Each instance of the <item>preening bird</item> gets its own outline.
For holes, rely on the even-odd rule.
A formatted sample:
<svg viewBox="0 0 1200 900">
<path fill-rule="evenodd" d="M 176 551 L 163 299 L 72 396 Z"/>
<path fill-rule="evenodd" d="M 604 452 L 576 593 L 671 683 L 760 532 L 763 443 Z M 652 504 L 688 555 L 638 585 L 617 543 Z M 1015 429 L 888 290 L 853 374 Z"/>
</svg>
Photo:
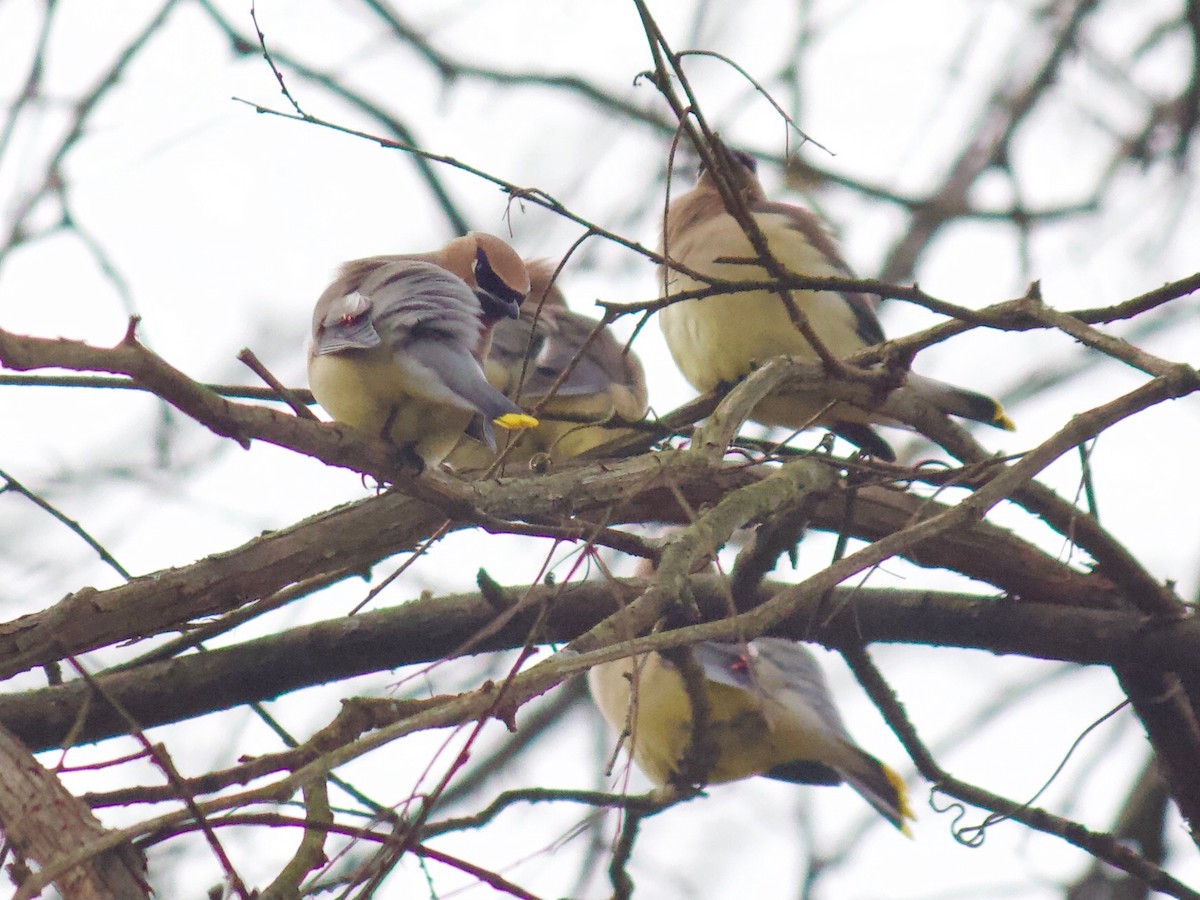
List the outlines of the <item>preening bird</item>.
<svg viewBox="0 0 1200 900">
<path fill-rule="evenodd" d="M 704 672 L 706 697 L 711 708 L 710 736 L 719 753 L 707 779 L 712 784 L 758 775 L 801 784 L 834 785 L 847 783 L 895 827 L 908 835 L 907 820 L 913 818 L 904 783 L 898 774 L 853 743 L 837 711 L 817 660 L 802 644 L 787 639 L 764 637 L 744 643 L 705 642 L 686 649 Z M 592 696 L 609 725 L 619 733 L 628 733 L 633 759 L 650 779 L 661 786 L 671 783 L 691 742 L 692 708 L 679 671 L 664 655 L 652 653 L 593 666 L 587 675 Z"/>
<path fill-rule="evenodd" d="M 494 448 L 493 422 L 508 430 L 537 426 L 537 421 L 487 382 L 482 367 L 496 322 L 517 316 L 531 285 L 522 259 L 502 239 L 474 231 L 431 253 L 372 257 L 347 262 L 316 303 L 308 362 L 309 383 L 316 400 L 337 420 L 413 451 L 429 466 L 441 462 L 464 432 Z"/>
<path fill-rule="evenodd" d="M 606 327 L 593 336 L 599 322 L 569 310 L 553 278 L 556 266 L 551 260 L 525 260 L 532 287 L 518 318 L 498 322 L 484 367 L 489 383 L 527 409 L 550 397 L 540 408 L 538 427 L 507 436 L 515 445 L 505 458 L 510 462 L 525 462 L 540 452 L 557 461 L 571 458 L 627 434 L 620 429 L 585 423 L 635 422 L 644 416 L 649 402 L 641 363 Z M 496 457 L 474 442 L 462 441 L 448 459 L 454 468 L 486 468 Z M 567 377 L 555 388 L 556 381 L 569 369 Z"/>
<path fill-rule="evenodd" d="M 777 291 L 762 290 L 711 295 L 670 304 L 657 315 L 673 359 L 692 386 L 703 392 L 741 378 L 772 357 L 787 355 L 806 363 L 817 363 L 820 357 L 794 324 Z M 739 223 L 726 209 L 712 172 L 702 171 L 695 188 L 670 202 L 664 222 L 664 256 L 699 274 L 726 281 L 767 281 L 771 278 Z M 812 212 L 794 205 L 769 201 L 758 178 L 754 158 L 728 149 L 718 141 L 714 147 L 767 243 L 770 254 L 786 270 L 804 277 L 853 277 L 836 244 Z M 815 391 L 770 394 L 754 409 L 753 420 L 795 429 L 822 424 L 878 457 L 893 461 L 893 450 L 867 423 L 901 424 L 842 402 L 823 412 L 830 399 Z M 834 357 L 843 358 L 886 339 L 867 296 L 853 292 L 790 290 L 793 303 L 806 316 L 816 335 Z M 1012 431 L 1014 425 L 997 402 L 980 394 L 910 373 L 902 390 L 914 391 L 944 412 Z M 661 270 L 666 296 L 707 288 L 706 284 L 666 267 Z"/>
</svg>

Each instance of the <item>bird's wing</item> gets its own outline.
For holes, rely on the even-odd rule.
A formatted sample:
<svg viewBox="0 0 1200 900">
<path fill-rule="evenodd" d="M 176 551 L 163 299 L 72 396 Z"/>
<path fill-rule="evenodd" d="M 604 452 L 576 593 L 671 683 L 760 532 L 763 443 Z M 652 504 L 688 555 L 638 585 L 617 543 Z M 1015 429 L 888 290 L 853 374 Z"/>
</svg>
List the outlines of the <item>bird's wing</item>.
<svg viewBox="0 0 1200 900">
<path fill-rule="evenodd" d="M 815 657 L 799 643 L 781 638 L 758 638 L 749 644 L 757 663 L 755 668 L 763 684 L 763 689 L 778 705 L 777 714 L 789 715 L 811 728 L 814 716 L 822 731 L 833 738 L 829 743 L 831 750 L 824 762 L 847 782 L 882 815 L 904 833 L 908 833 L 906 820 L 912 817 L 903 780 L 892 770 L 853 742 L 835 706 L 823 673 Z M 784 763 L 768 773 L 771 777 L 793 780 L 796 774 L 804 776 L 812 774 L 806 760 Z M 766 711 L 768 721 L 772 721 L 772 712 L 769 707 Z"/>
<path fill-rule="evenodd" d="M 359 291 L 370 298 L 372 321 L 384 343 L 395 355 L 405 352 L 411 344 L 431 340 L 449 342 L 476 353 L 484 333 L 480 302 L 472 288 L 456 276 L 437 265 L 420 260 L 402 259 L 378 268 L 362 281 Z"/>
<path fill-rule="evenodd" d="M 785 203 L 763 200 L 752 205 L 752 211 L 781 217 L 827 260 L 830 264 L 847 278 L 854 277 L 853 272 L 842 256 L 836 242 L 813 213 L 801 207 Z M 874 305 L 867 295 L 851 291 L 844 291 L 839 293 L 848 305 L 855 319 L 855 330 L 864 345 L 868 346 L 884 342 L 885 336 L 874 310 Z"/>
<path fill-rule="evenodd" d="M 471 353 L 451 342 L 430 338 L 410 342 L 407 349 L 408 357 L 400 363 L 406 371 L 419 378 L 417 386 L 426 386 L 419 392 L 434 399 L 441 399 L 454 405 L 479 412 L 490 421 L 509 414 L 520 415 L 522 410 L 515 403 L 488 383 L 480 366 Z"/>
<path fill-rule="evenodd" d="M 532 310 L 522 309 L 520 318 L 499 321 L 493 330 L 490 350 L 486 362 L 486 369 L 489 379 L 495 386 L 509 394 L 515 393 L 527 357 L 530 361 L 528 367 L 531 372 L 538 353 L 545 340 L 545 328 L 534 328 Z"/>
<path fill-rule="evenodd" d="M 356 291 L 330 297 L 324 302 L 319 320 L 314 322 L 315 330 L 311 353 L 315 356 L 353 349 L 367 349 L 380 345 L 381 339 L 371 319 L 371 304 L 368 297 Z"/>
<path fill-rule="evenodd" d="M 815 716 L 825 732 L 850 742 L 850 737 L 834 704 L 823 671 L 813 654 L 802 643 L 782 638 L 762 637 L 750 642 L 754 671 L 763 691 L 769 694 L 773 701 L 793 713 L 802 713 L 807 717 Z"/>
<path fill-rule="evenodd" d="M 695 646 L 692 651 L 708 679 L 719 683 L 753 692 L 769 700 L 764 711 L 770 721 L 772 705 L 793 713 L 802 713 L 805 719 L 815 718 L 824 732 L 849 741 L 849 736 L 832 699 L 822 671 L 815 657 L 800 643 L 785 638 L 756 638 L 747 644 L 727 643 L 709 641 Z"/>
<path fill-rule="evenodd" d="M 627 419 L 638 419 L 644 414 L 647 397 L 643 371 L 640 363 L 632 353 L 625 353 L 620 343 L 606 328 L 587 344 L 598 323 L 594 320 L 561 307 L 546 304 L 537 316 L 532 309 L 523 310 L 519 320 L 499 322 L 494 331 L 488 369 L 492 374 L 501 369 L 504 374 L 493 374 L 493 382 L 503 379 L 505 391 L 511 396 L 520 388 L 521 398 L 539 398 L 547 396 L 562 372 L 574 363 L 569 376 L 554 393 L 559 397 L 612 394 L 616 413 Z"/>
<path fill-rule="evenodd" d="M 373 325 L 398 366 L 404 373 L 411 393 L 481 414 L 482 420 L 471 425 L 470 433 L 494 449 L 495 443 L 490 423 L 506 416 L 523 416 L 519 407 L 487 382 L 477 356 L 484 332 L 480 319 L 480 303 L 474 291 L 465 282 L 435 264 L 419 260 L 404 259 L 382 266 L 365 278 L 359 290 L 370 296 Z"/>
<path fill-rule="evenodd" d="M 983 394 L 910 372 L 903 389 L 911 390 L 943 412 L 1011 431 L 1016 427 L 997 401 Z"/>
</svg>

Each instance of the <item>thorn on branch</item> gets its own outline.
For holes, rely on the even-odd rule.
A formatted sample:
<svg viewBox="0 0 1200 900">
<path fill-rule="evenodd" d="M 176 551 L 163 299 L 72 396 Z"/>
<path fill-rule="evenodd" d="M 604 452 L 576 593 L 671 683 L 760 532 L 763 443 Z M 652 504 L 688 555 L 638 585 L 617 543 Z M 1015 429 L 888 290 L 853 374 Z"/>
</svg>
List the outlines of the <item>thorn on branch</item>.
<svg viewBox="0 0 1200 900">
<path fill-rule="evenodd" d="M 659 82 L 658 73 L 653 70 L 643 70 L 635 75 L 632 81 L 632 87 L 640 87 L 643 81 L 648 81 L 658 89 L 662 89 Z"/>
<path fill-rule="evenodd" d="M 126 331 L 122 339 L 121 344 L 136 345 L 139 343 L 136 337 L 136 330 L 141 320 L 141 316 L 136 314 L 129 317 Z"/>
<path fill-rule="evenodd" d="M 476 582 L 482 597 L 489 605 L 498 612 L 504 612 L 510 610 L 514 605 L 514 601 L 505 595 L 503 587 L 490 576 L 485 569 L 480 568 L 477 573 Z"/>
</svg>

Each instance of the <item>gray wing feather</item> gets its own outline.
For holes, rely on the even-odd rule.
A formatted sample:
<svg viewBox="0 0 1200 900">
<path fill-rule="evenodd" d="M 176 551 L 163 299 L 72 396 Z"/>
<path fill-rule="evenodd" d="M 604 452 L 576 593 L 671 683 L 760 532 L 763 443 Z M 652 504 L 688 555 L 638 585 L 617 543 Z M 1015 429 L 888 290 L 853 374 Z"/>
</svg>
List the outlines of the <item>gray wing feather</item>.
<svg viewBox="0 0 1200 900">
<path fill-rule="evenodd" d="M 420 260 L 403 260 L 382 267 L 365 279 L 359 290 L 371 298 L 371 318 L 382 339 L 393 352 L 399 354 L 407 352 L 413 343 L 434 340 L 457 344 L 471 353 L 477 353 L 483 332 L 480 304 L 472 289 L 463 281 L 440 267 Z"/>
<path fill-rule="evenodd" d="M 813 213 L 803 208 L 789 204 L 764 200 L 752 205 L 753 211 L 785 216 L 793 229 L 801 233 L 805 239 L 849 279 L 855 275 L 842 256 L 836 242 Z M 857 292 L 845 291 L 840 294 L 849 307 L 855 319 L 855 332 L 867 346 L 885 342 L 885 336 L 874 309 L 874 305 L 867 295 Z"/>
<path fill-rule="evenodd" d="M 573 361 L 597 324 L 595 320 L 558 307 L 544 306 L 534 323 L 535 310 L 523 309 L 519 319 L 502 321 L 494 329 L 492 347 L 489 358 L 498 362 L 513 374 L 513 390 L 525 359 L 529 360 L 521 390 L 522 397 L 545 397 L 560 375 Z M 608 392 L 614 383 L 635 391 L 640 379 L 640 370 L 611 333 L 606 330 L 598 334 L 572 369 L 569 377 L 556 391 L 557 396 L 587 395 Z"/>
<path fill-rule="evenodd" d="M 522 409 L 488 383 L 480 366 L 473 356 L 462 348 L 442 341 L 425 340 L 411 343 L 408 349 L 411 360 L 435 374 L 447 389 L 490 421 L 503 415 L 520 413 Z"/>
<path fill-rule="evenodd" d="M 401 259 L 367 270 L 356 291 L 335 302 L 325 322 L 342 317 L 333 315 L 333 308 L 350 303 L 352 297 L 362 297 L 368 311 L 375 344 L 383 343 L 391 352 L 398 367 L 405 371 L 410 388 L 416 393 L 480 414 L 479 421 L 473 421 L 470 432 L 494 449 L 495 441 L 490 420 L 522 410 L 487 382 L 478 359 L 485 332 L 478 298 L 468 284 L 439 266 L 422 260 Z"/>
<path fill-rule="evenodd" d="M 597 325 L 596 321 L 565 310 L 552 310 L 548 325 L 552 328 L 537 357 L 537 367 L 530 384 L 530 391 L 547 392 L 558 375 L 570 365 Z M 629 384 L 630 378 L 627 361 L 620 345 L 610 332 L 605 330 L 597 334 L 575 366 L 566 382 L 558 389 L 561 395 L 606 393 L 613 384 Z"/>
<path fill-rule="evenodd" d="M 828 763 L 801 759 L 782 764 L 765 773 L 768 777 L 800 783 L 835 784 L 844 779 L 878 811 L 898 828 L 904 831 L 905 799 L 884 766 L 853 743 L 835 707 L 822 670 L 816 658 L 800 643 L 786 639 L 766 637 L 753 640 L 746 645 L 709 642 L 695 646 L 692 651 L 710 680 L 760 694 L 787 709 L 795 710 L 802 720 L 810 720 L 814 714 L 825 729 L 845 743 L 841 761 Z"/>
<path fill-rule="evenodd" d="M 914 373 L 909 373 L 905 386 L 943 412 L 1000 427 L 1005 427 L 1000 421 L 1008 421 L 999 403 L 991 398 L 979 393 Z"/>
<path fill-rule="evenodd" d="M 865 294 L 845 291 L 840 294 L 849 306 L 855 317 L 855 332 L 867 346 L 883 343 L 886 338 L 872 304 Z M 848 277 L 852 277 L 848 272 Z"/>
<path fill-rule="evenodd" d="M 313 355 L 327 354 L 352 349 L 369 349 L 380 344 L 381 339 L 373 324 L 369 314 L 371 307 L 369 298 L 355 291 L 333 300 L 318 325 L 313 348 Z"/>
<path fill-rule="evenodd" d="M 752 641 L 751 646 L 759 661 L 760 678 L 766 682 L 765 689 L 769 691 L 775 700 L 783 705 L 810 709 L 831 732 L 852 743 L 841 717 L 834 705 L 823 671 L 813 654 L 800 643 L 786 639 L 766 637 Z"/>
<path fill-rule="evenodd" d="M 745 645 L 728 643 L 706 642 L 693 648 L 695 657 L 710 680 L 764 695 L 782 706 L 802 709 L 807 707 L 831 733 L 850 741 L 849 736 L 833 701 L 822 671 L 815 657 L 800 643 L 786 639 L 765 637 L 756 639 Z"/>
<path fill-rule="evenodd" d="M 714 682 L 745 690 L 756 690 L 756 681 L 747 662 L 746 645 L 742 644 L 707 641 L 691 647 L 693 656 L 702 669 L 707 679 Z"/>
</svg>

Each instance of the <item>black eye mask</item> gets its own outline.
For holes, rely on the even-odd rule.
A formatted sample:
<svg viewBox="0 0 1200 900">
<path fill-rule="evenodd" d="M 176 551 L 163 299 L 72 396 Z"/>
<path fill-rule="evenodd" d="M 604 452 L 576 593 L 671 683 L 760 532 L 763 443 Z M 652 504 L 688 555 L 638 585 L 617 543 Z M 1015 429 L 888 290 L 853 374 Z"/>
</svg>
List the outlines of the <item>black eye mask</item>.
<svg viewBox="0 0 1200 900">
<path fill-rule="evenodd" d="M 526 295 L 514 289 L 503 281 L 494 271 L 483 249 L 477 247 L 474 274 L 478 286 L 475 292 L 479 299 L 486 317 L 495 319 L 506 318 L 516 318 L 519 314 L 519 308 Z"/>
</svg>

